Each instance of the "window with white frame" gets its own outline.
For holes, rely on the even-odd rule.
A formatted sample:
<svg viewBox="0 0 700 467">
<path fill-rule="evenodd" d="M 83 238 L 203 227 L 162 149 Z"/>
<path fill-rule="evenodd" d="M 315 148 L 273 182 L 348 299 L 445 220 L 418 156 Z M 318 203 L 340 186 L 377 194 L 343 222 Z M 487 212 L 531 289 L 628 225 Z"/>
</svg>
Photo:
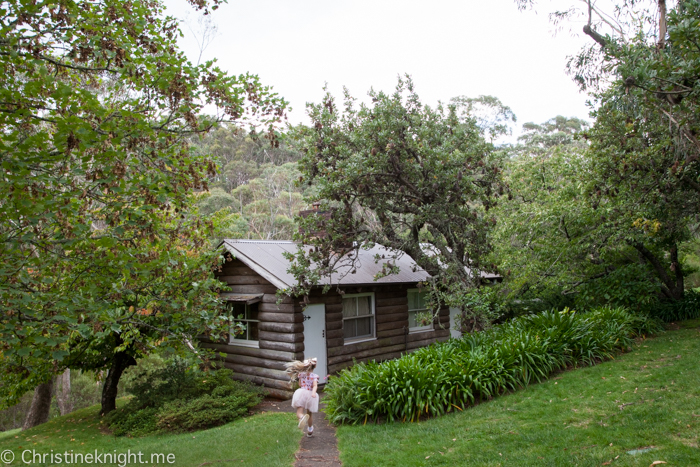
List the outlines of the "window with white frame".
<svg viewBox="0 0 700 467">
<path fill-rule="evenodd" d="M 258 304 L 247 304 L 243 302 L 228 302 L 229 311 L 232 319 L 231 326 L 231 331 L 229 337 L 229 343 L 232 344 L 254 346 L 258 346 L 258 326 L 259 322 L 258 317 Z M 242 333 L 233 331 L 239 329 L 238 324 L 241 324 L 246 328 Z"/>
<path fill-rule="evenodd" d="M 345 341 L 357 340 L 371 338 L 375 337 L 374 296 L 371 292 L 367 294 L 363 294 L 345 295 L 342 300 L 343 314 L 343 328 Z"/>
<path fill-rule="evenodd" d="M 426 304 L 427 292 L 422 292 L 418 289 L 408 289 L 408 311 L 409 331 L 417 331 L 430 330 L 434 329 L 432 324 L 433 320 L 432 314 L 428 309 Z"/>
</svg>

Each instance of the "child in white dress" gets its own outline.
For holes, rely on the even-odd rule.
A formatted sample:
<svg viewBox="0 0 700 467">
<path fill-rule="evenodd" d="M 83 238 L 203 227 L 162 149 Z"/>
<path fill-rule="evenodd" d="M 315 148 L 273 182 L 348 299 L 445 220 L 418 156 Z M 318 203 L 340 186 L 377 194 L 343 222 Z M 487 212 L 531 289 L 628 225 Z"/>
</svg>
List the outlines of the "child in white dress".
<svg viewBox="0 0 700 467">
<path fill-rule="evenodd" d="M 299 381 L 300 388 L 295 391 L 292 400 L 292 407 L 297 408 L 297 416 L 299 420 L 298 427 L 303 431 L 307 427 L 307 436 L 312 436 L 314 431 L 312 414 L 318 412 L 319 400 L 317 391 L 319 376 L 312 371 L 316 368 L 317 361 L 316 357 L 302 361 L 294 361 L 286 364 L 287 369 L 286 371 L 290 376 L 291 381 Z"/>
</svg>

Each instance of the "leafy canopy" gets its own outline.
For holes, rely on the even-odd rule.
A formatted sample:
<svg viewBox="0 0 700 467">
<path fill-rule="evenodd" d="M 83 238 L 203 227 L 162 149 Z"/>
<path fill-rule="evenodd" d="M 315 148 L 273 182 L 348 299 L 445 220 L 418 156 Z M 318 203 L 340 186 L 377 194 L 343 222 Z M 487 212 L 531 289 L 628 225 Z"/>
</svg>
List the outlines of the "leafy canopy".
<svg viewBox="0 0 700 467">
<path fill-rule="evenodd" d="M 669 9 L 665 1 L 622 0 L 613 3 L 608 13 L 590 0 L 584 0 L 582 11 L 574 7 L 550 15 L 554 22 L 560 26 L 578 14 L 587 20 L 583 30 L 594 41 L 570 59 L 568 67 L 575 81 L 590 94 L 597 106 L 593 114 L 597 122 L 582 135 L 591 143 L 578 162 L 579 166 L 566 183 L 575 184 L 580 195 L 570 205 L 575 218 L 587 220 L 588 232 L 572 241 L 562 227 L 577 221 L 560 209 L 562 216 L 558 227 L 552 222 L 537 225 L 549 229 L 550 239 L 562 231 L 557 248 L 549 248 L 550 256 L 565 259 L 567 251 L 588 252 L 587 260 L 578 262 L 581 279 L 577 283 L 592 291 L 618 290 L 622 296 L 638 278 L 648 277 L 646 287 L 637 281 L 644 302 L 649 296 L 649 285 L 661 297 L 671 300 L 683 299 L 686 272 L 680 261 L 679 249 L 683 243 L 697 236 L 697 223 L 700 189 L 700 144 L 697 138 L 700 127 L 698 65 L 700 61 L 698 42 L 700 3 L 695 0 L 678 1 Z M 550 197 L 540 197 L 539 208 L 552 215 L 568 188 L 563 186 Z M 559 157 L 547 161 L 550 176 L 570 161 Z M 610 282 L 602 289 L 589 282 L 597 277 Z M 528 6 L 534 2 L 518 0 L 519 6 Z"/>
<path fill-rule="evenodd" d="M 72 342 L 106 339 L 110 333 L 122 336 L 118 351 L 134 345 L 142 353 L 154 345 L 170 345 L 172 340 L 180 342 L 204 323 L 215 324 L 211 272 L 216 260 L 202 254 L 210 227 L 186 215 L 191 190 L 207 188 L 207 176 L 216 170 L 210 158 L 192 153 L 186 140 L 222 121 L 254 116 L 263 124 L 278 122 L 286 105 L 253 75 L 228 76 L 211 61 L 194 67 L 177 48 L 178 31 L 176 19 L 163 16 L 164 8 L 159 1 L 83 0 L 42 1 L 10 0 L 0 4 L 0 296 L 0 358 L 3 400 L 8 402 L 61 366 Z M 207 1 L 194 1 L 194 7 L 208 11 Z M 203 115 L 204 106 L 215 111 L 213 115 Z"/>
<path fill-rule="evenodd" d="M 468 116 L 460 118 L 455 105 L 430 107 L 421 103 L 411 80 L 401 78 L 393 94 L 370 91 L 371 105 L 359 104 L 346 91 L 343 105 L 339 107 L 329 93 L 321 104 L 309 104 L 308 111 L 313 126 L 299 129 L 297 135 L 305 154 L 300 163 L 303 184 L 315 184 L 317 192 L 311 201 L 318 201 L 323 215 L 309 215 L 301 219 L 300 240 L 312 249 L 300 248 L 292 269 L 299 281 L 298 294 L 357 256 L 336 254 L 380 244 L 395 252 L 376 259 L 384 263 L 384 275 L 398 272 L 392 261 L 398 255 L 407 253 L 432 276 L 431 289 L 440 302 L 458 306 L 466 291 L 480 283 L 479 270 L 487 267 L 482 260 L 489 248 L 488 233 L 495 220 L 489 212 L 503 191 L 499 158 L 474 119 Z"/>
</svg>

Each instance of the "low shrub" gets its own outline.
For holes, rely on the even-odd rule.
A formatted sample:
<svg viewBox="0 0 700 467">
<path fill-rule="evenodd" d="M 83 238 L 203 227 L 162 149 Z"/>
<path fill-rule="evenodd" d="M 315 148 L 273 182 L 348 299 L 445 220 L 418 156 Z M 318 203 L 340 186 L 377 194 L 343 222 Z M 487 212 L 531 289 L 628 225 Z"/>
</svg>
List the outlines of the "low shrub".
<svg viewBox="0 0 700 467">
<path fill-rule="evenodd" d="M 260 402 L 258 395 L 248 391 L 238 391 L 242 394 L 219 397 L 213 394 L 206 395 L 190 400 L 177 400 L 165 405 L 157 415 L 157 428 L 168 431 L 190 431 L 202 429 L 228 423 L 247 414 L 249 410 Z"/>
<path fill-rule="evenodd" d="M 176 357 L 160 365 L 150 365 L 143 367 L 139 365 L 133 373 L 126 387 L 127 392 L 133 395 L 135 405 L 142 407 L 158 407 L 171 400 L 188 399 L 202 392 L 201 384 L 207 378 L 193 364 L 182 358 Z"/>
<path fill-rule="evenodd" d="M 665 322 L 670 322 L 694 319 L 700 317 L 700 294 L 694 290 L 689 290 L 685 292 L 683 299 L 676 301 L 663 303 L 654 309 L 652 315 L 660 319 Z"/>
<path fill-rule="evenodd" d="M 635 336 L 657 331 L 659 326 L 653 319 L 632 315 L 622 308 L 602 307 L 587 313 L 578 313 L 566 309 L 561 312 L 552 311 L 521 317 L 485 331 L 425 347 L 396 359 L 381 363 L 372 362 L 356 364 L 330 380 L 325 389 L 326 412 L 333 423 L 355 423 L 385 417 L 390 421 L 413 421 L 424 415 L 437 416 L 456 409 L 461 410 L 479 400 L 489 399 L 507 390 L 513 390 L 546 378 L 554 371 L 581 364 L 590 365 L 611 357 L 615 353 L 628 347 Z"/>
<path fill-rule="evenodd" d="M 157 416 L 159 409 L 155 407 L 149 407 L 138 409 L 131 405 L 127 405 L 108 414 L 106 419 L 112 432 L 115 436 L 123 436 L 127 435 L 137 437 L 154 433 L 160 430 L 157 424 Z"/>
<path fill-rule="evenodd" d="M 174 359 L 162 366 L 158 365 L 145 368 L 142 374 L 135 373 L 127 389 L 134 396 L 127 405 L 108 414 L 106 420 L 115 435 L 141 436 L 162 431 L 177 432 L 197 430 L 221 425 L 232 421 L 246 414 L 251 408 L 260 403 L 263 397 L 262 389 L 251 384 L 232 380 L 232 371 L 224 369 L 205 371 L 190 366 L 185 360 Z"/>
<path fill-rule="evenodd" d="M 137 385 L 151 378 L 153 373 L 164 369 L 172 364 L 172 362 L 159 353 L 152 353 L 138 359 L 137 364 L 126 368 L 121 377 L 119 384 L 122 385 L 127 393 Z"/>
</svg>

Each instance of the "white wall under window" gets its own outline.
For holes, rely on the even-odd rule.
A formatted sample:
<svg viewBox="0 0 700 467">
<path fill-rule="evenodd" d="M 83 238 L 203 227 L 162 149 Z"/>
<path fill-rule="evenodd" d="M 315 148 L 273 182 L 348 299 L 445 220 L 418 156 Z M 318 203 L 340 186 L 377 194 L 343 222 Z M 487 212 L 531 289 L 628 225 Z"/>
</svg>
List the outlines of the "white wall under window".
<svg viewBox="0 0 700 467">
<path fill-rule="evenodd" d="M 343 312 L 343 327 L 345 343 L 363 340 L 371 339 L 375 337 L 375 314 L 374 293 L 365 293 L 363 294 L 348 294 L 344 295 L 342 300 Z"/>
</svg>

